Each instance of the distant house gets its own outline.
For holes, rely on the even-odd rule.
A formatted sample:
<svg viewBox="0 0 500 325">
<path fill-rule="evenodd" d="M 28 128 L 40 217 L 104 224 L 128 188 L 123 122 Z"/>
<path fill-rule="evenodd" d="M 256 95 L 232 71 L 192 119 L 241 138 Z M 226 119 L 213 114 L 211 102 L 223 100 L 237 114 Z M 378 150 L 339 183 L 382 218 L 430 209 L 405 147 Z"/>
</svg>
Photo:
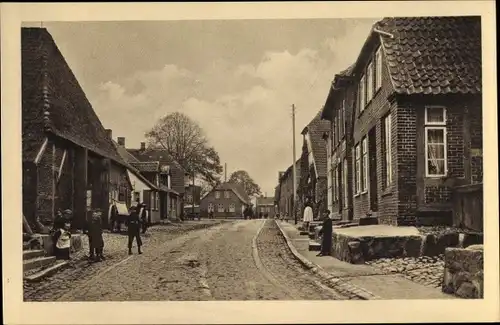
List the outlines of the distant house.
<svg viewBox="0 0 500 325">
<path fill-rule="evenodd" d="M 349 181 L 346 189 L 339 183 L 335 182 L 340 197 L 349 196 L 346 209 L 352 208 L 352 213 L 342 214 L 344 218 L 357 219 L 371 213 L 379 218 L 380 222 L 395 225 L 451 224 L 453 215 L 463 214 L 464 206 L 471 205 L 463 200 L 455 204 L 459 193 L 464 186 L 476 192 L 480 203 L 482 199 L 482 140 L 481 23 L 480 17 L 413 17 L 385 18 L 375 24 L 350 70 L 349 82 L 336 85 L 339 91 L 331 91 L 325 105 L 325 117 L 332 121 L 342 107 L 337 104 L 346 99 L 346 108 L 352 116 L 352 133 L 348 132 L 345 150 L 333 146 L 331 151 L 333 168 L 343 169 L 341 158 L 347 159 Z M 474 213 L 468 214 L 479 220 L 482 215 L 482 202 Z M 454 222 L 476 223 L 476 227 L 482 227 L 482 221 L 464 220 Z M 337 212 L 343 212 L 342 208 L 336 207 Z M 349 98 L 355 92 L 355 100 Z"/>
<path fill-rule="evenodd" d="M 329 131 L 331 125 L 326 121 L 321 119 L 321 111 L 316 115 L 312 120 L 302 131 L 303 139 L 303 143 L 301 159 L 301 176 L 298 188 L 298 194 L 300 202 L 300 212 L 303 209 L 306 198 L 311 198 L 313 205 L 314 216 L 318 216 L 318 212 L 327 208 L 327 152 L 323 137 L 324 133 Z"/>
<path fill-rule="evenodd" d="M 277 200 L 277 204 L 279 213 L 283 215 L 294 216 L 293 211 L 294 211 L 293 202 L 293 167 L 289 166 L 285 172 L 279 172 L 279 196 Z M 296 189 L 298 190 L 301 172 L 301 159 L 296 161 Z M 297 214 L 300 209 L 297 192 L 296 195 L 297 201 L 296 203 L 295 210 Z"/>
<path fill-rule="evenodd" d="M 151 203 L 152 199 L 160 196 L 160 190 L 158 186 L 154 184 L 141 174 L 140 170 L 132 165 L 140 163 L 140 161 L 127 151 L 125 147 L 113 141 L 118 152 L 123 159 L 127 164 L 127 175 L 131 185 L 131 202 L 128 202 L 129 206 L 137 201 L 147 203 L 147 207 L 149 214 L 149 218 L 148 222 L 152 224 L 158 223 L 161 219 L 159 211 L 153 209 Z M 119 198 L 113 190 L 110 194 L 111 198 L 119 202 Z M 112 130 L 108 129 L 107 131 L 110 138 L 112 138 Z"/>
<path fill-rule="evenodd" d="M 45 28 L 21 28 L 22 96 L 22 148 L 23 170 L 23 212 L 31 226 L 38 231 L 35 220 L 39 219 L 42 224 L 51 225 L 58 210 L 71 209 L 74 214 L 73 228 L 82 228 L 91 210 L 98 208 L 106 212 L 109 208 L 111 190 L 116 187 L 117 196 L 124 201 L 129 200 L 131 185 L 127 175 L 127 165 L 120 156 L 67 63 L 57 47 L 52 37 Z"/>
<path fill-rule="evenodd" d="M 216 218 L 241 218 L 244 208 L 251 205 L 251 201 L 241 185 L 227 182 L 221 184 L 213 189 L 202 198 L 201 201 L 200 208 L 202 217 L 207 217 L 211 211 Z"/>
<path fill-rule="evenodd" d="M 190 184 L 186 186 L 185 187 L 184 209 L 185 213 L 190 213 L 194 210 L 195 213 L 199 213 L 201 197 L 201 187 L 196 185 Z"/>
<path fill-rule="evenodd" d="M 152 183 L 158 188 L 158 192 L 148 193 L 144 200 L 151 206 L 152 214 L 155 218 L 164 219 L 168 218 L 173 219 L 181 218 L 182 213 L 182 198 L 184 191 L 185 178 L 186 174 L 183 168 L 164 150 L 146 148 L 144 141 L 139 149 L 127 149 L 128 153 L 135 157 L 139 161 L 131 162 L 131 165 L 137 169 Z M 118 144 L 125 147 L 125 137 L 118 137 Z"/>
<path fill-rule="evenodd" d="M 267 214 L 270 217 L 274 217 L 276 213 L 275 208 L 275 206 L 274 197 L 267 197 L 261 196 L 256 199 L 256 203 L 255 210 L 258 216 L 262 213 L 263 217 Z"/>
</svg>

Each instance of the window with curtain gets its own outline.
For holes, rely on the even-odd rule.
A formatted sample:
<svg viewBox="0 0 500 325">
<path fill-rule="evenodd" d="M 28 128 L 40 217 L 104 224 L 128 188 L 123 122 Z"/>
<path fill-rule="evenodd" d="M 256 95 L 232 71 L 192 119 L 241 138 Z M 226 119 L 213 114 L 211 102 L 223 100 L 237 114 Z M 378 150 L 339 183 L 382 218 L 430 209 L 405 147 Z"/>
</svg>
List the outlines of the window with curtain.
<svg viewBox="0 0 500 325">
<path fill-rule="evenodd" d="M 229 191 L 225 191 L 224 193 L 224 197 L 226 198 L 230 198 L 230 192 Z"/>
<path fill-rule="evenodd" d="M 425 114 L 425 132 L 426 166 L 426 177 L 442 177 L 447 175 L 447 147 L 446 111 L 444 107 L 426 107 Z"/>
<path fill-rule="evenodd" d="M 332 203 L 335 202 L 335 194 L 334 177 L 335 179 L 334 171 L 334 167 L 332 163 L 330 170 L 331 185 L 330 192 L 331 190 L 330 194 Z"/>
<path fill-rule="evenodd" d="M 342 134 L 345 135 L 346 131 L 346 123 L 347 125 L 346 116 L 346 109 L 345 107 L 346 103 L 344 98 L 342 101 L 342 108 L 341 106 L 342 114 Z"/>
<path fill-rule="evenodd" d="M 333 129 L 332 135 L 333 147 L 335 147 L 336 141 L 336 136 L 335 132 L 336 128 L 335 118 L 332 123 L 332 131 Z"/>
<path fill-rule="evenodd" d="M 343 205 L 345 207 L 347 207 L 348 199 L 348 170 L 347 159 L 344 159 L 343 162 Z"/>
<path fill-rule="evenodd" d="M 338 115 L 338 125 L 339 141 L 339 143 L 343 136 L 343 131 L 342 124 L 343 126 L 342 116 L 342 112 L 340 108 L 337 113 Z"/>
<path fill-rule="evenodd" d="M 336 196 L 335 197 L 335 201 L 338 202 L 339 200 L 339 183 L 338 174 L 339 166 L 337 165 L 334 172 L 335 174 L 335 192 Z"/>
<path fill-rule="evenodd" d="M 220 199 L 220 191 L 216 191 L 215 194 L 216 199 Z"/>
<path fill-rule="evenodd" d="M 366 104 L 365 82 L 365 76 L 362 76 L 360 80 L 359 89 L 358 96 L 359 94 L 359 110 L 361 113 L 364 109 Z"/>
<path fill-rule="evenodd" d="M 361 163 L 360 150 L 360 146 L 358 143 L 355 148 L 355 178 L 356 176 L 355 187 L 356 192 L 358 195 L 361 191 Z"/>
<path fill-rule="evenodd" d="M 367 191 L 368 183 L 368 152 L 367 141 L 367 137 L 365 137 L 362 141 L 362 190 L 363 192 Z"/>
<path fill-rule="evenodd" d="M 374 85 L 373 72 L 373 64 L 374 63 L 370 62 L 367 68 L 366 77 L 367 75 L 367 83 L 366 87 L 367 93 L 367 102 L 369 102 L 373 97 L 373 89 Z"/>
<path fill-rule="evenodd" d="M 381 88 L 382 84 L 382 60 L 381 45 L 376 52 L 375 57 L 375 63 L 376 61 L 375 70 L 375 91 L 376 91 Z"/>
<path fill-rule="evenodd" d="M 391 113 L 383 119 L 383 134 L 384 144 L 383 148 L 384 152 L 384 183 L 385 187 L 389 187 L 392 182 L 392 150 L 391 141 L 392 137 L 391 124 Z"/>
<path fill-rule="evenodd" d="M 235 212 L 235 204 L 233 203 L 229 205 L 229 211 L 231 212 Z"/>
</svg>

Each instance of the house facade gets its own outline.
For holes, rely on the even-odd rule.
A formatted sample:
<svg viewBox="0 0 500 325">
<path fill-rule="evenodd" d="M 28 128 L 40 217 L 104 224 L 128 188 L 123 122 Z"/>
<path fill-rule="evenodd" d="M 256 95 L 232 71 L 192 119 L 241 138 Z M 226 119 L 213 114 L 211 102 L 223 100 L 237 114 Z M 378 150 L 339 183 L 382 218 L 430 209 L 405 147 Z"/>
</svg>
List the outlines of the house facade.
<svg viewBox="0 0 500 325">
<path fill-rule="evenodd" d="M 209 192 L 201 199 L 200 206 L 200 212 L 202 217 L 208 217 L 211 211 L 215 218 L 242 218 L 244 208 L 251 205 L 251 201 L 241 185 L 232 183 L 226 182 L 217 186 Z"/>
<path fill-rule="evenodd" d="M 266 197 L 262 196 L 257 198 L 256 199 L 255 211 L 258 217 L 261 213 L 264 217 L 267 213 L 267 216 L 273 218 L 276 214 L 277 210 L 276 212 L 275 206 L 274 197 Z"/>
<path fill-rule="evenodd" d="M 327 152 L 323 137 L 325 133 L 329 131 L 330 125 L 331 124 L 321 118 L 322 109 L 302 131 L 303 139 L 301 162 L 300 182 L 298 187 L 299 207 L 301 212 L 304 208 L 304 205 L 307 198 L 311 200 L 313 207 L 314 216 L 318 216 L 319 211 L 322 211 L 327 208 Z"/>
<path fill-rule="evenodd" d="M 151 215 L 156 220 L 167 219 L 179 219 L 182 215 L 182 196 L 184 193 L 185 173 L 181 166 L 164 150 L 146 148 L 144 141 L 139 149 L 127 149 L 127 152 L 139 161 L 129 163 L 135 168 L 150 182 L 157 187 L 158 191 L 145 192 L 143 201 L 147 203 L 151 209 Z M 119 145 L 125 147 L 125 137 L 119 137 L 118 140 Z"/>
<path fill-rule="evenodd" d="M 279 197 L 277 203 L 279 213 L 283 215 L 294 216 L 293 195 L 294 192 L 293 187 L 293 166 L 289 166 L 285 172 L 279 173 Z M 301 159 L 296 161 L 296 188 L 298 193 L 298 191 L 301 172 Z M 297 200 L 295 208 L 297 215 L 301 214 L 300 213 L 298 198 L 297 192 L 296 197 Z"/>
<path fill-rule="evenodd" d="M 23 185 L 23 212 L 28 222 L 36 231 L 40 231 L 37 220 L 44 226 L 51 226 L 58 210 L 72 209 L 74 217 L 72 227 L 82 229 L 92 209 L 109 210 L 110 194 L 116 189 L 117 195 L 125 199 L 129 196 L 131 185 L 126 173 L 126 164 L 120 156 L 99 120 L 81 87 L 48 31 L 43 28 L 21 28 L 22 56 L 22 129 Z"/>
<path fill-rule="evenodd" d="M 479 17 L 434 17 L 426 18 L 414 17 L 410 18 L 386 18 L 375 24 L 352 68 L 351 82 L 357 93 L 352 112 L 353 132 L 350 150 L 352 171 L 352 213 L 354 220 L 369 214 L 377 216 L 382 223 L 397 225 L 452 224 L 454 188 L 482 182 L 482 122 L 481 71 L 481 23 Z M 324 109 L 334 110 L 331 104 Z"/>
</svg>

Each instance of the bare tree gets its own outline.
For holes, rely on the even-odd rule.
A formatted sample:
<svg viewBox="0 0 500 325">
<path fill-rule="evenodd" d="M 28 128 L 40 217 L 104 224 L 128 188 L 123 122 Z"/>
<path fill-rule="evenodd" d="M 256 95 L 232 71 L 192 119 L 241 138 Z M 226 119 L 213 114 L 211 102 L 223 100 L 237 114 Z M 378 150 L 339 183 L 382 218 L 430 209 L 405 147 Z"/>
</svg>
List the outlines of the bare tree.
<svg viewBox="0 0 500 325">
<path fill-rule="evenodd" d="M 160 119 L 146 135 L 148 147 L 165 149 L 190 175 L 195 175 L 213 186 L 218 183 L 223 169 L 220 163 L 220 159 L 217 152 L 209 143 L 203 131 L 200 126 L 186 115 L 179 112 L 174 112 Z"/>
<path fill-rule="evenodd" d="M 247 171 L 241 170 L 239 170 L 232 173 L 228 181 L 228 182 L 242 185 L 246 193 L 250 196 L 260 195 L 261 194 L 261 190 L 260 188 L 249 175 Z"/>
</svg>

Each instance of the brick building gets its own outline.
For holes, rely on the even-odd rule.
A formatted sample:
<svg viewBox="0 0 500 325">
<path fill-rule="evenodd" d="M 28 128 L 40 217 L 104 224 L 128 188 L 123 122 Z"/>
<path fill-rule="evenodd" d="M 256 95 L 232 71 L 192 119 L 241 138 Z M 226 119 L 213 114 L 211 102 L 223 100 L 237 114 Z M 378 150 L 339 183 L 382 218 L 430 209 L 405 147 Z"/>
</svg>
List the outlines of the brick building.
<svg viewBox="0 0 500 325">
<path fill-rule="evenodd" d="M 22 137 L 23 179 L 23 212 L 31 226 L 38 231 L 35 220 L 39 219 L 42 224 L 50 226 L 58 210 L 71 209 L 74 214 L 73 228 L 81 228 L 91 210 L 97 208 L 108 211 L 112 193 L 124 201 L 129 200 L 131 184 L 127 176 L 127 165 L 118 153 L 70 68 L 47 30 L 43 28 L 21 28 L 22 60 Z"/>
<path fill-rule="evenodd" d="M 214 213 L 214 218 L 242 218 L 242 214 L 245 207 L 251 206 L 251 201 L 241 185 L 232 183 L 226 182 L 219 185 L 206 194 L 201 200 L 200 207 L 200 212 L 202 217 L 208 217 L 210 210 Z"/>
<path fill-rule="evenodd" d="M 257 198 L 256 197 L 256 202 L 255 211 L 258 217 L 262 212 L 263 217 L 267 214 L 268 217 L 274 217 L 276 213 L 275 206 L 274 197 L 267 197 L 261 196 Z"/>
<path fill-rule="evenodd" d="M 303 142 L 301 160 L 301 164 L 300 181 L 297 189 L 299 200 L 299 211 L 303 211 L 305 200 L 308 196 L 312 200 L 313 206 L 313 211 L 315 218 L 319 212 L 327 208 L 327 152 L 323 137 L 325 132 L 328 132 L 331 124 L 321 118 L 322 111 L 322 109 L 302 131 L 303 138 Z"/>
<path fill-rule="evenodd" d="M 134 167 L 140 171 L 142 175 L 158 188 L 157 192 L 146 193 L 144 201 L 151 206 L 151 215 L 156 219 L 179 219 L 183 213 L 183 198 L 187 174 L 181 166 L 165 150 L 159 149 L 147 148 L 143 141 L 139 149 L 134 149 L 126 148 L 127 152 L 133 156 L 137 161 L 129 163 Z M 118 137 L 118 144 L 126 149 L 124 137 Z"/>
<path fill-rule="evenodd" d="M 386 18 L 375 24 L 350 72 L 349 82 L 343 87 L 344 91 L 330 91 L 325 107 L 325 115 L 332 119 L 339 109 L 332 103 L 342 101 L 356 90 L 356 101 L 346 98 L 347 108 L 351 110 L 353 127 L 351 146 L 346 142 L 346 150 L 351 152 L 351 182 L 353 219 L 357 219 L 372 211 L 381 222 L 394 225 L 451 223 L 454 187 L 482 182 L 482 119 L 481 76 L 481 22 L 479 17 L 414 17 L 410 18 Z"/>
<path fill-rule="evenodd" d="M 279 172 L 279 185 L 278 183 L 279 190 L 279 196 L 276 203 L 277 203 L 279 213 L 284 216 L 285 215 L 292 217 L 294 216 L 293 211 L 293 167 L 289 166 L 285 172 Z M 296 162 L 296 188 L 298 189 L 300 179 L 301 167 L 301 161 L 299 158 Z M 296 202 L 295 210 L 299 215 L 299 202 Z M 297 200 L 298 198 L 297 194 L 296 192 Z"/>
</svg>

